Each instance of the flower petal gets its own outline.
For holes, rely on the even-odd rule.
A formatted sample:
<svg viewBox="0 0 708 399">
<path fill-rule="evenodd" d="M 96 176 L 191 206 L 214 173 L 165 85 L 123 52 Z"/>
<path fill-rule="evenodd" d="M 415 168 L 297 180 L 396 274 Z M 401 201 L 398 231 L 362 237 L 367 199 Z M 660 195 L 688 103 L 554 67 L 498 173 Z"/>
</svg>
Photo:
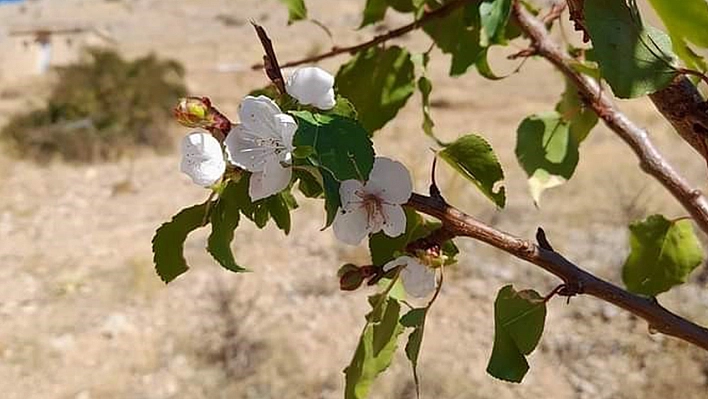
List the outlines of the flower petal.
<svg viewBox="0 0 708 399">
<path fill-rule="evenodd" d="M 408 262 L 413 260 L 413 258 L 409 256 L 400 256 L 390 261 L 383 266 L 383 272 L 387 272 L 391 270 L 396 267 L 406 265 Z"/>
<path fill-rule="evenodd" d="M 281 144 L 285 147 L 285 151 L 292 152 L 293 148 L 293 142 L 294 136 L 297 130 L 298 126 L 293 117 L 287 114 L 278 114 L 274 116 L 279 126 L 279 131 L 282 143 Z"/>
<path fill-rule="evenodd" d="M 392 204 L 402 204 L 408 201 L 412 192 L 412 183 L 410 175 L 407 169 L 402 163 L 383 157 L 376 157 L 374 163 L 369 179 L 365 186 L 366 191 L 372 193 L 387 203 Z"/>
<path fill-rule="evenodd" d="M 330 74 L 319 67 L 304 67 L 295 70 L 286 83 L 286 92 L 299 101 L 302 105 L 308 105 L 312 104 L 321 109 L 331 109 L 334 105 L 334 91 L 333 93 L 334 77 Z"/>
<path fill-rule="evenodd" d="M 405 232 L 406 224 L 406 218 L 405 213 L 401 206 L 399 205 L 382 204 L 381 210 L 383 214 L 383 225 L 382 227 L 385 234 L 390 237 L 397 237 Z"/>
<path fill-rule="evenodd" d="M 333 87 L 321 97 L 315 102 L 312 104 L 316 107 L 323 110 L 327 110 L 331 109 L 336 105 L 336 101 Z"/>
<path fill-rule="evenodd" d="M 274 149 L 266 146 L 260 145 L 260 138 L 258 134 L 249 130 L 242 124 L 237 124 L 232 129 L 225 139 L 224 143 L 226 147 L 229 160 L 234 164 L 242 168 L 252 172 L 261 172 L 264 168 L 268 157 L 276 157 Z"/>
<path fill-rule="evenodd" d="M 223 151 L 219 142 L 210 134 L 198 132 L 195 132 L 188 135 L 183 139 L 181 144 L 182 156 L 180 167 L 181 171 L 189 176 L 195 184 L 205 187 L 209 187 L 218 181 L 224 173 L 226 165 L 224 159 Z"/>
<path fill-rule="evenodd" d="M 243 99 L 239 108 L 239 116 L 241 124 L 248 130 L 262 138 L 282 138 L 278 121 L 275 116 L 283 113 L 274 101 L 262 95 L 257 97 L 247 96 Z"/>
<path fill-rule="evenodd" d="M 346 211 L 350 211 L 361 206 L 362 199 L 357 194 L 357 192 L 362 192 L 363 188 L 363 185 L 360 181 L 351 179 L 343 181 L 340 185 L 339 191 L 341 204 L 341 208 Z"/>
<path fill-rule="evenodd" d="M 265 164 L 262 172 L 254 172 L 251 176 L 249 186 L 249 195 L 254 202 L 278 193 L 287 187 L 291 179 L 292 171 L 290 167 L 282 167 L 276 157 L 270 157 Z"/>
<path fill-rule="evenodd" d="M 367 227 L 368 223 L 366 211 L 360 207 L 349 211 L 345 211 L 340 208 L 335 217 L 333 224 L 333 230 L 336 238 L 345 243 L 351 245 L 358 245 L 364 237 L 366 237 L 369 232 Z"/>
<path fill-rule="evenodd" d="M 418 298 L 425 297 L 432 293 L 435 289 L 435 271 L 422 264 L 412 257 L 407 263 L 406 267 L 401 272 L 401 277 L 403 285 L 407 293 L 412 296 Z"/>
</svg>

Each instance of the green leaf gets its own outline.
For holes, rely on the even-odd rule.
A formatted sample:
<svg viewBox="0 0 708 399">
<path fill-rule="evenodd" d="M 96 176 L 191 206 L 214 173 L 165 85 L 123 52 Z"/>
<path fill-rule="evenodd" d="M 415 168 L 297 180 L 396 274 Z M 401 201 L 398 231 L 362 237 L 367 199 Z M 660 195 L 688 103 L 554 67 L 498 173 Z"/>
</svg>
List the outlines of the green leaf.
<svg viewBox="0 0 708 399">
<path fill-rule="evenodd" d="M 652 215 L 643 221 L 630 224 L 630 243 L 631 251 L 623 267 L 623 280 L 629 291 L 639 294 L 650 296 L 654 296 L 686 281 L 690 273 L 703 261 L 703 251 L 695 234 L 690 220 L 670 221 L 660 215 Z"/>
<path fill-rule="evenodd" d="M 484 48 L 479 54 L 477 59 L 475 65 L 480 75 L 490 80 L 500 80 L 509 76 L 501 76 L 497 75 L 492 71 L 488 61 L 488 52 L 489 48 Z"/>
<path fill-rule="evenodd" d="M 486 371 L 491 375 L 502 380 L 520 383 L 529 368 L 525 356 L 533 351 L 538 344 L 544 328 L 546 312 L 546 306 L 542 297 L 534 291 L 528 290 L 516 292 L 511 285 L 507 285 L 498 292 L 495 304 L 495 335 L 492 353 Z"/>
<path fill-rule="evenodd" d="M 317 168 L 309 166 L 305 167 L 300 166 L 293 169 L 293 176 L 299 181 L 298 187 L 305 197 L 310 198 L 317 198 L 323 195 L 323 179 L 321 174 Z"/>
<path fill-rule="evenodd" d="M 339 192 L 340 183 L 327 171 L 322 172 L 324 194 L 325 198 L 325 203 L 326 219 L 324 228 L 329 227 L 333 222 L 339 207 L 340 207 L 341 203 Z"/>
<path fill-rule="evenodd" d="M 632 11 L 624 1 L 610 0 L 593 0 L 585 3 L 584 13 L 587 30 L 591 38 L 602 75 L 612 88 L 615 95 L 621 98 L 634 98 L 649 94 L 664 88 L 672 81 L 676 74 L 675 66 L 676 58 L 671 49 L 671 41 L 665 33 L 650 26 L 643 27 L 637 13 Z"/>
<path fill-rule="evenodd" d="M 481 26 L 480 42 L 482 46 L 487 47 L 493 44 L 504 44 L 507 40 L 505 36 L 507 24 L 510 16 L 512 0 L 483 0 L 479 6 L 479 11 Z"/>
<path fill-rule="evenodd" d="M 364 51 L 360 51 L 352 60 L 340 67 L 335 80 L 338 93 L 347 98 L 354 106 L 358 113 L 359 121 L 366 130 L 372 133 L 381 128 L 389 121 L 394 118 L 415 90 L 414 68 L 409 51 L 397 46 L 391 46 L 385 49 L 374 47 Z"/>
<path fill-rule="evenodd" d="M 358 28 L 362 28 L 368 25 L 381 21 L 385 16 L 388 6 L 386 0 L 367 0 L 363 13 L 363 18 L 362 22 Z"/>
<path fill-rule="evenodd" d="M 399 322 L 399 316 L 400 306 L 395 299 L 388 297 L 379 300 L 380 296 L 373 297 L 380 306 L 367 315 L 367 323 L 363 331 L 351 363 L 345 369 L 345 399 L 362 399 L 367 397 L 372 383 L 380 373 L 387 369 L 391 362 L 397 346 L 397 340 L 403 329 Z"/>
<path fill-rule="evenodd" d="M 413 331 L 409 334 L 407 343 L 405 349 L 406 356 L 411 363 L 416 389 L 417 396 L 420 397 L 420 385 L 417 370 L 418 360 L 424 332 L 425 320 L 428 308 L 416 308 L 411 310 L 400 319 L 400 323 L 405 327 L 413 328 Z"/>
<path fill-rule="evenodd" d="M 184 242 L 189 234 L 193 231 L 205 225 L 206 220 L 207 204 L 201 204 L 184 209 L 174 216 L 170 222 L 165 223 L 158 228 L 152 240 L 153 259 L 155 264 L 156 272 L 165 283 L 169 283 L 180 275 L 186 272 L 189 268 L 183 255 Z"/>
<path fill-rule="evenodd" d="M 570 134 L 578 144 L 582 143 L 596 124 L 598 120 L 597 114 L 582 101 L 574 84 L 566 79 L 566 87 L 561 99 L 556 107 L 556 111 L 560 114 L 562 118 L 570 124 Z"/>
<path fill-rule="evenodd" d="M 431 37 L 437 46 L 443 53 L 452 55 L 451 65 L 449 73 L 452 76 L 462 75 L 476 62 L 483 49 L 480 45 L 480 27 L 479 14 L 475 4 L 470 4 L 453 12 L 442 18 L 437 18 L 430 21 L 423 26 L 423 30 Z"/>
<path fill-rule="evenodd" d="M 395 258 L 396 252 L 404 250 L 407 244 L 417 239 L 424 237 L 431 229 L 427 227 L 423 218 L 416 212 L 408 207 L 404 207 L 404 211 L 406 215 L 406 228 L 404 234 L 397 237 L 389 237 L 383 231 L 372 235 L 369 240 L 369 247 L 373 266 L 382 266 Z"/>
<path fill-rule="evenodd" d="M 425 76 L 421 76 L 418 80 L 418 88 L 421 94 L 422 99 L 422 103 L 423 121 L 421 126 L 426 135 L 434 139 L 438 144 L 442 145 L 442 142 L 439 141 L 434 134 L 433 129 L 434 125 L 435 125 L 430 115 L 430 94 L 432 90 L 432 82 Z"/>
<path fill-rule="evenodd" d="M 341 95 L 337 95 L 336 100 L 335 106 L 330 110 L 324 113 L 338 115 L 351 119 L 357 120 L 358 116 L 357 112 L 353 104 L 347 99 Z"/>
<path fill-rule="evenodd" d="M 265 199 L 270 217 L 274 220 L 276 224 L 286 235 L 289 234 L 291 227 L 291 222 L 290 209 L 282 193 L 271 196 Z"/>
<path fill-rule="evenodd" d="M 279 0 L 287 6 L 289 14 L 288 21 L 288 25 L 296 21 L 306 19 L 307 17 L 307 9 L 305 5 L 304 0 Z"/>
<path fill-rule="evenodd" d="M 529 184 L 534 203 L 539 204 L 541 193 L 546 189 L 558 186 L 566 182 L 573 175 L 579 159 L 578 142 L 570 133 L 569 124 L 555 111 L 530 116 L 524 119 L 517 130 L 517 143 L 515 153 L 520 164 L 529 177 Z"/>
<path fill-rule="evenodd" d="M 502 168 L 490 144 L 483 137 L 473 134 L 461 137 L 446 147 L 437 154 L 462 175 L 469 180 L 486 196 L 502 209 L 505 205 L 505 187 L 495 187 L 503 182 L 504 176 Z"/>
<path fill-rule="evenodd" d="M 683 60 L 687 67 L 704 71 L 708 68 L 704 58 L 691 49 L 688 42 L 704 48 L 708 47 L 708 31 L 706 27 L 708 23 L 708 2 L 704 0 L 648 0 L 667 28 L 673 47 L 674 52 Z"/>
<path fill-rule="evenodd" d="M 367 180 L 373 166 L 374 158 L 373 145 L 366 131 L 354 120 L 337 115 L 314 114 L 308 111 L 293 112 L 298 121 L 298 127 L 293 142 L 296 147 L 306 146 L 313 148 L 315 152 L 314 156 L 319 167 L 328 171 L 340 182 L 348 179 Z"/>
<path fill-rule="evenodd" d="M 240 216 L 238 199 L 238 188 L 235 183 L 229 182 L 214 205 L 210 215 L 210 219 L 212 230 L 207 242 L 207 250 L 218 263 L 223 267 L 234 272 L 241 272 L 247 270 L 238 265 L 235 260 L 230 246 L 234 236 L 234 230 L 238 227 Z"/>
</svg>

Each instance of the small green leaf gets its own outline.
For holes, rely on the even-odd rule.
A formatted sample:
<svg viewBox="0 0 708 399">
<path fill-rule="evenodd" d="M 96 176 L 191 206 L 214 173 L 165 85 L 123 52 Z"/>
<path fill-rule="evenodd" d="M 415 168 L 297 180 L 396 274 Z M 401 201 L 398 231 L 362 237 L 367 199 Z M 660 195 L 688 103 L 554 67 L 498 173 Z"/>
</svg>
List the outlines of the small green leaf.
<svg viewBox="0 0 708 399">
<path fill-rule="evenodd" d="M 413 328 L 413 331 L 409 334 L 407 343 L 405 349 L 406 356 L 411 363 L 416 389 L 417 397 L 420 397 L 420 385 L 417 370 L 418 360 L 422 343 L 427 312 L 428 308 L 416 308 L 411 310 L 400 318 L 400 323 L 405 327 Z"/>
<path fill-rule="evenodd" d="M 279 0 L 287 6 L 289 14 L 288 21 L 288 25 L 296 21 L 306 19 L 307 17 L 307 9 L 305 5 L 304 0 Z"/>
<path fill-rule="evenodd" d="M 290 208 L 282 194 L 277 194 L 267 198 L 266 202 L 269 215 L 274 220 L 276 224 L 286 235 L 289 234 L 291 227 L 291 223 Z"/>
<path fill-rule="evenodd" d="M 566 182 L 573 175 L 579 159 L 578 144 L 575 137 L 570 134 L 569 125 L 558 112 L 549 112 L 530 116 L 524 119 L 517 130 L 517 143 L 515 153 L 520 164 L 529 177 L 529 184 L 534 203 L 539 204 L 541 193 L 546 189 L 558 186 Z"/>
<path fill-rule="evenodd" d="M 624 1 L 610 0 L 593 0 L 585 3 L 584 11 L 586 27 L 593 43 L 593 47 L 603 76 L 612 88 L 615 95 L 621 98 L 634 98 L 649 94 L 664 88 L 672 81 L 676 74 L 675 64 L 676 58 L 671 49 L 671 41 L 665 33 L 650 26 L 643 26 L 636 9 L 632 10 Z"/>
<path fill-rule="evenodd" d="M 424 236 L 431 230 L 425 226 L 425 220 L 412 209 L 405 207 L 404 209 L 406 216 L 406 228 L 404 234 L 397 237 L 389 237 L 383 231 L 372 235 L 369 240 L 369 247 L 373 265 L 382 266 L 395 258 L 395 252 L 403 250 L 408 243 Z"/>
<path fill-rule="evenodd" d="M 561 99 L 556 107 L 556 111 L 560 114 L 562 118 L 570 124 L 570 134 L 578 144 L 582 143 L 596 124 L 598 120 L 597 114 L 582 101 L 578 93 L 577 87 L 571 82 L 566 79 L 566 87 Z"/>
<path fill-rule="evenodd" d="M 330 110 L 325 113 L 328 114 L 333 114 L 342 116 L 351 119 L 357 120 L 358 116 L 357 112 L 353 104 L 347 99 L 341 95 L 337 95 L 336 100 L 335 106 Z"/>
<path fill-rule="evenodd" d="M 435 125 L 430 115 L 430 94 L 432 91 L 432 82 L 425 76 L 421 76 L 418 80 L 418 88 L 421 94 L 422 102 L 423 121 L 421 126 L 426 135 L 434 139 L 438 144 L 442 145 L 442 142 L 439 141 L 434 134 L 433 129 Z"/>
<path fill-rule="evenodd" d="M 363 331 L 351 363 L 345 369 L 345 399 L 362 399 L 367 397 L 372 384 L 378 375 L 389 367 L 398 344 L 397 339 L 404 329 L 398 321 L 400 306 L 395 299 L 388 297 L 379 300 L 381 296 L 374 296 L 375 302 L 380 304 L 379 308 L 374 308 L 367 318 L 367 323 Z"/>
<path fill-rule="evenodd" d="M 492 70 L 490 66 L 488 60 L 488 52 L 489 48 L 484 48 L 479 54 L 475 65 L 480 75 L 490 80 L 500 80 L 506 78 L 508 76 L 500 76 L 495 74 Z"/>
<path fill-rule="evenodd" d="M 423 26 L 423 30 L 431 37 L 437 46 L 443 53 L 452 55 L 451 65 L 449 73 L 452 76 L 462 75 L 468 70 L 470 66 L 474 65 L 483 49 L 480 45 L 480 25 L 479 14 L 475 2 L 453 11 L 448 15 L 442 18 L 437 18 L 430 21 Z"/>
<path fill-rule="evenodd" d="M 525 356 L 531 353 L 538 344 L 544 328 L 546 312 L 546 306 L 542 297 L 534 291 L 528 290 L 516 292 L 511 285 L 507 285 L 498 292 L 495 304 L 495 335 L 492 353 L 486 371 L 491 375 L 502 380 L 520 383 L 529 368 L 529 366 Z"/>
<path fill-rule="evenodd" d="M 471 182 L 486 196 L 502 209 L 505 205 L 505 187 L 496 187 L 503 183 L 504 175 L 502 168 L 490 144 L 483 137 L 473 134 L 461 137 L 438 153 L 440 157 Z"/>
<path fill-rule="evenodd" d="M 362 28 L 368 25 L 381 21 L 385 16 L 386 10 L 387 12 L 388 5 L 386 0 L 367 0 L 363 13 L 363 18 L 362 22 L 358 28 Z"/>
<path fill-rule="evenodd" d="M 397 46 L 390 46 L 385 49 L 374 47 L 360 52 L 349 62 L 341 66 L 335 80 L 338 93 L 347 98 L 354 106 L 358 113 L 358 120 L 368 132 L 372 133 L 381 128 L 395 116 L 415 90 L 414 68 L 409 51 Z"/>
<path fill-rule="evenodd" d="M 512 0 L 483 0 L 479 6 L 479 11 L 481 26 L 480 42 L 482 46 L 487 47 L 493 44 L 504 44 L 507 40 L 505 36 L 507 24 L 510 16 Z"/>
<path fill-rule="evenodd" d="M 630 224 L 630 243 L 631 251 L 623 267 L 623 280 L 629 291 L 648 296 L 655 296 L 660 293 L 667 291 L 674 286 L 685 283 L 689 275 L 703 260 L 703 251 L 695 234 L 690 220 L 670 221 L 660 215 L 652 215 L 643 221 Z"/>
<path fill-rule="evenodd" d="M 374 158 L 373 145 L 366 131 L 354 120 L 337 115 L 314 114 L 308 111 L 293 112 L 298 121 L 298 127 L 293 142 L 296 147 L 304 146 L 313 148 L 315 152 L 313 156 L 316 160 L 319 167 L 328 171 L 339 181 L 351 179 L 367 180 L 373 166 Z"/>
<path fill-rule="evenodd" d="M 299 166 L 294 168 L 293 175 L 299 182 L 298 187 L 305 197 L 310 198 L 317 198 L 323 195 L 323 184 L 321 172 L 316 167 L 308 166 Z"/>
<path fill-rule="evenodd" d="M 183 251 L 184 243 L 189 233 L 205 225 L 207 208 L 207 204 L 201 204 L 184 209 L 174 216 L 170 222 L 165 223 L 158 228 L 152 240 L 153 259 L 155 264 L 156 272 L 165 283 L 169 283 L 180 275 L 186 272 L 189 268 L 183 255 Z"/>
<path fill-rule="evenodd" d="M 247 270 L 238 265 L 235 260 L 230 245 L 234 236 L 234 230 L 238 227 L 240 216 L 238 198 L 238 189 L 235 183 L 229 182 L 214 205 L 210 215 L 210 219 L 212 230 L 207 242 L 207 250 L 218 263 L 223 267 L 234 272 L 241 272 Z"/>
</svg>

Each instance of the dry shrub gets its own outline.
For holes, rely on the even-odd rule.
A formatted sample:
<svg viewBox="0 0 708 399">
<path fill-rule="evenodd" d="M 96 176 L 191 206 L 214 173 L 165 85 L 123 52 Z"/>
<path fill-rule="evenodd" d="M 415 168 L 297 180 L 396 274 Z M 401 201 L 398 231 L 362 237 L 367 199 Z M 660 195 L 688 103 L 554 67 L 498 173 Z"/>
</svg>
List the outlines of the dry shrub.
<svg viewBox="0 0 708 399">
<path fill-rule="evenodd" d="M 87 162 L 116 159 L 138 147 L 147 147 L 162 152 L 170 150 L 174 144 L 167 131 L 171 107 L 186 91 L 183 81 L 184 68 L 175 61 L 158 59 L 154 54 L 126 62 L 116 51 L 94 48 L 87 50 L 79 63 L 57 69 L 58 78 L 45 107 L 14 116 L 0 132 L 0 137 L 15 155 L 41 162 L 57 157 L 68 161 Z"/>
</svg>

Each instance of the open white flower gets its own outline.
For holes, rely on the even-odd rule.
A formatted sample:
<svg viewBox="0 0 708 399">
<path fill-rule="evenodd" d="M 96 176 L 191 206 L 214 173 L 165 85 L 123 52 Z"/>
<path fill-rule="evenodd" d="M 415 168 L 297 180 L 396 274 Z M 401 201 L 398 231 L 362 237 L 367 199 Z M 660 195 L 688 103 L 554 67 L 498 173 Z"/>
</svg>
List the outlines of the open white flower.
<svg viewBox="0 0 708 399">
<path fill-rule="evenodd" d="M 230 160 L 236 165 L 251 172 L 249 195 L 253 201 L 268 197 L 281 191 L 287 187 L 291 179 L 292 171 L 290 166 L 293 148 L 293 138 L 297 128 L 296 122 L 290 115 L 284 114 L 270 98 L 263 96 L 246 96 L 242 102 L 239 109 L 240 124 L 235 125 L 227 136 L 225 143 Z"/>
<path fill-rule="evenodd" d="M 405 291 L 410 295 L 418 298 L 425 297 L 432 293 L 435 289 L 436 284 L 435 279 L 435 271 L 421 263 L 416 258 L 408 256 L 401 256 L 384 265 L 383 269 L 384 273 L 398 266 L 403 266 L 400 275 Z"/>
<path fill-rule="evenodd" d="M 189 176 L 195 184 L 205 187 L 213 186 L 222 176 L 225 170 L 226 164 L 224 158 L 223 150 L 220 144 L 211 134 L 200 132 L 192 132 L 183 139 L 181 144 L 182 158 L 180 167 L 181 171 Z"/>
<path fill-rule="evenodd" d="M 339 190 L 341 202 L 341 207 L 337 214 L 333 223 L 334 234 L 340 240 L 351 245 L 357 245 L 370 233 L 376 233 L 383 230 L 385 234 L 391 237 L 399 236 L 405 231 L 406 223 L 406 217 L 401 205 L 407 202 L 412 192 L 412 182 L 408 171 L 402 163 L 384 157 L 376 157 L 368 182 L 364 184 L 357 180 L 347 180 L 342 182 Z"/>
<path fill-rule="evenodd" d="M 334 77 L 330 74 L 322 69 L 317 67 L 305 67 L 295 70 L 286 83 L 286 92 L 304 105 L 313 105 L 320 109 L 327 110 L 333 108 L 335 104 L 334 86 Z"/>
</svg>

